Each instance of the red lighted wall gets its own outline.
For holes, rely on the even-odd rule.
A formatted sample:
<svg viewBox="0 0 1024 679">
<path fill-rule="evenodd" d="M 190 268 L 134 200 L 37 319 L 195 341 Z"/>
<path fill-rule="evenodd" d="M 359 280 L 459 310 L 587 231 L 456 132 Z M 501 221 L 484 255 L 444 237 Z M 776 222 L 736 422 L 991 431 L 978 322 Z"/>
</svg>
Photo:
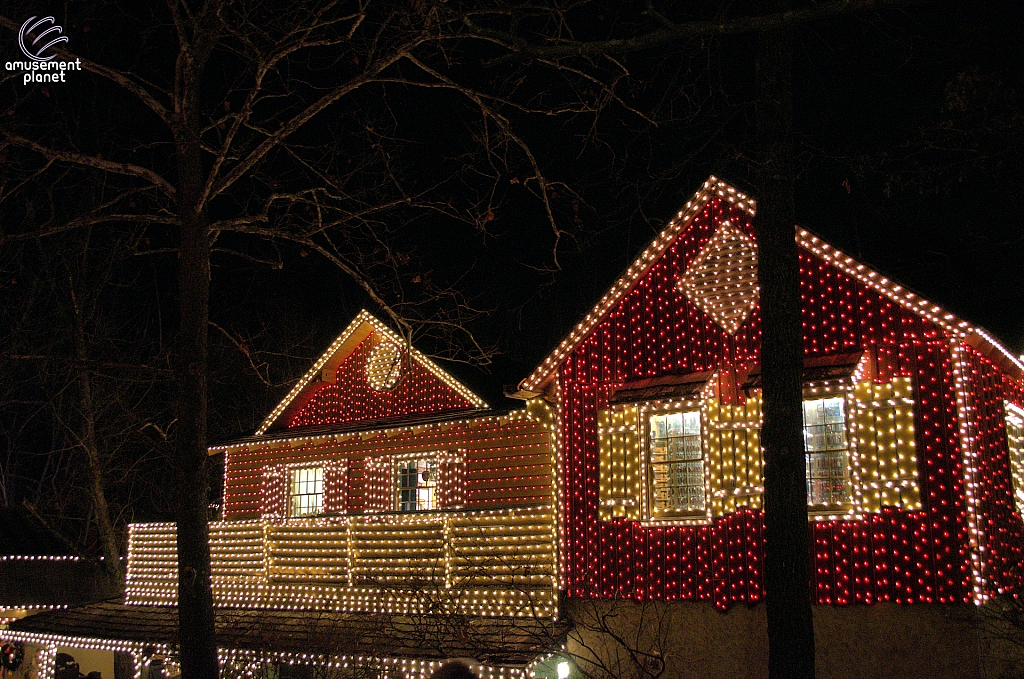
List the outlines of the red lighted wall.
<svg viewBox="0 0 1024 679">
<path fill-rule="evenodd" d="M 379 340 L 375 332 L 363 340 L 338 368 L 335 383 L 320 383 L 287 421 L 286 429 L 337 424 L 418 414 L 429 414 L 470 409 L 474 406 L 451 387 L 414 361 L 407 373 L 403 374 L 396 386 L 388 391 L 375 391 L 367 380 L 365 368 L 369 353 Z"/>
<path fill-rule="evenodd" d="M 597 411 L 607 407 L 610 389 L 623 381 L 667 374 L 711 370 L 758 361 L 760 322 L 757 312 L 731 337 L 675 288 L 681 274 L 724 219 L 753 236 L 749 215 L 723 200 L 715 198 L 563 363 L 559 375 L 563 404 L 566 536 L 565 579 L 571 596 L 711 600 L 720 607 L 762 598 L 762 517 L 757 510 L 745 510 L 720 518 L 709 526 L 649 527 L 625 519 L 598 521 L 598 474 Z M 803 250 L 800 257 L 805 354 L 815 356 L 872 348 L 879 358 L 879 379 L 911 375 L 915 388 L 916 431 L 923 510 L 915 512 L 888 510 L 857 520 L 812 523 L 812 588 L 821 604 L 966 601 L 971 591 L 963 481 L 949 340 L 941 330 Z"/>
<path fill-rule="evenodd" d="M 1020 404 L 1024 401 L 1024 385 L 1019 381 L 1013 381 L 992 362 L 970 347 L 965 347 L 966 378 L 969 382 L 970 406 L 973 413 L 974 432 L 977 443 L 978 467 L 979 522 L 985 548 L 984 570 L 990 593 L 1016 591 L 1020 590 L 1021 568 L 1024 551 L 1022 547 L 1022 523 L 1014 502 L 1006 433 L 1004 401 Z"/>
</svg>

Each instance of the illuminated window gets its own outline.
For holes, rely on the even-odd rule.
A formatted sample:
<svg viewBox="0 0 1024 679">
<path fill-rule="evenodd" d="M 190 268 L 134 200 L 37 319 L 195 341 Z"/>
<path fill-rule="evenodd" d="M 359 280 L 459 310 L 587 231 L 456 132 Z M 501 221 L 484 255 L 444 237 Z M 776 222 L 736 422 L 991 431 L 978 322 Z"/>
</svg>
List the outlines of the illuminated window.
<svg viewBox="0 0 1024 679">
<path fill-rule="evenodd" d="M 402 512 L 415 511 L 427 511 L 437 509 L 438 467 L 436 459 L 430 458 L 401 460 L 397 463 L 396 478 L 396 502 L 397 510 Z"/>
<path fill-rule="evenodd" d="M 323 468 L 301 468 L 292 470 L 291 477 L 291 486 L 289 496 L 289 516 L 297 517 L 320 514 L 323 510 Z"/>
<path fill-rule="evenodd" d="M 1024 410 L 1010 404 L 1006 404 L 1006 426 L 1010 466 L 1015 500 L 1018 511 L 1024 514 Z"/>
<path fill-rule="evenodd" d="M 852 491 L 850 480 L 848 443 L 846 432 L 846 413 L 844 396 L 803 400 L 803 427 L 808 489 L 808 500 L 810 505 L 837 505 L 852 502 Z"/>
<path fill-rule="evenodd" d="M 704 467 L 700 415 L 700 411 L 695 411 L 652 414 L 649 419 L 649 488 L 651 515 L 657 517 L 687 515 L 705 512 Z"/>
</svg>

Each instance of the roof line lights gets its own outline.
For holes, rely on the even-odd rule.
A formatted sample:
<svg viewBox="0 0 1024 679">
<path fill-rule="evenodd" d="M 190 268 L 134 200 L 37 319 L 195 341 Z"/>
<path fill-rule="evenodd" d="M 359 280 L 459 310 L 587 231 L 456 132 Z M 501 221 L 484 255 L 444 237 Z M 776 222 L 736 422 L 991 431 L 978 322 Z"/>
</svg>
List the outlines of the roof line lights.
<svg viewBox="0 0 1024 679">
<path fill-rule="evenodd" d="M 754 216 L 756 212 L 756 201 L 712 175 L 634 262 L 606 293 L 599 302 L 560 344 L 521 384 L 520 388 L 529 391 L 538 391 L 558 365 L 566 358 L 613 307 L 633 286 L 640 277 L 652 266 L 679 234 L 703 209 L 708 202 L 715 198 L 721 198 Z"/>
<path fill-rule="evenodd" d="M 364 323 L 369 325 L 388 340 L 400 346 L 405 345 L 405 340 L 369 312 L 363 309 L 331 344 L 301 379 L 296 384 L 284 399 L 275 407 L 255 432 L 255 436 L 261 436 L 268 430 L 293 401 L 316 377 L 327 363 L 342 346 Z M 422 365 L 432 374 L 476 407 L 482 409 L 489 408 L 488 404 L 419 351 L 414 347 L 408 346 L 412 358 Z"/>
<path fill-rule="evenodd" d="M 708 201 L 718 197 L 738 206 L 754 217 L 756 210 L 756 201 L 712 175 L 661 233 L 650 244 L 585 317 L 571 332 L 520 385 L 520 389 L 535 392 L 540 390 L 557 368 L 647 271 L 683 230 L 704 208 Z M 916 295 L 831 246 L 802 228 L 794 226 L 798 244 L 879 293 L 907 309 L 935 323 L 960 339 L 975 334 L 1000 353 L 1024 373 L 1024 356 L 1017 357 L 984 329 L 972 325 L 947 312 L 939 306 Z"/>
</svg>

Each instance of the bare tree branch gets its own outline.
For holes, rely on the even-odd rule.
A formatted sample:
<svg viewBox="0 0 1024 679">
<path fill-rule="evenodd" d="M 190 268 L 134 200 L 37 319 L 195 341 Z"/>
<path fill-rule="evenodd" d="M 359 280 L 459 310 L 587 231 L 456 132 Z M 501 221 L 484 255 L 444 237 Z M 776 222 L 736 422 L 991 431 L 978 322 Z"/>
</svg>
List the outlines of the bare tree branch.
<svg viewBox="0 0 1024 679">
<path fill-rule="evenodd" d="M 143 179 L 161 190 L 169 197 L 174 198 L 176 194 L 176 189 L 172 184 L 155 172 L 147 168 L 135 164 L 110 161 L 99 157 L 53 149 L 18 135 L 5 134 L 4 139 L 10 143 L 28 148 L 50 160 L 56 160 L 127 176 Z"/>
<path fill-rule="evenodd" d="M 167 126 L 171 123 L 168 111 L 144 86 L 122 73 L 115 70 L 80 57 L 75 54 L 63 49 L 54 49 L 53 52 L 67 61 L 80 61 L 83 69 L 101 76 L 117 84 L 134 95 L 158 116 Z M 12 31 L 16 32 L 20 29 L 19 25 L 3 15 L 0 15 L 0 25 Z"/>
<path fill-rule="evenodd" d="M 830 0 L 797 9 L 758 16 L 741 17 L 725 21 L 703 20 L 674 23 L 657 13 L 647 13 L 657 19 L 661 27 L 647 33 L 629 38 L 589 41 L 551 40 L 550 44 L 536 44 L 509 32 L 478 26 L 468 14 L 462 16 L 463 23 L 472 33 L 495 42 L 511 50 L 512 54 L 488 61 L 489 66 L 515 58 L 540 59 L 555 59 L 569 57 L 598 57 L 607 55 L 624 54 L 656 48 L 686 40 L 718 36 L 763 32 L 776 28 L 866 11 L 908 7 L 928 0 Z"/>
<path fill-rule="evenodd" d="M 484 117 L 495 121 L 504 134 L 515 143 L 526 156 L 534 172 L 533 176 L 527 179 L 537 182 L 539 195 L 543 203 L 548 221 L 555 237 L 552 248 L 554 267 L 560 268 L 558 257 L 558 246 L 564 232 L 558 225 L 551 204 L 550 189 L 552 185 L 545 176 L 532 150 L 526 142 L 512 130 L 512 126 L 506 117 L 491 107 L 479 93 L 454 81 L 428 66 L 411 54 L 404 57 L 423 71 L 448 88 L 459 92 L 474 102 L 479 108 Z"/>
<path fill-rule="evenodd" d="M 6 354 L 0 354 L 0 360 L 40 362 L 53 362 L 79 366 L 95 369 L 103 368 L 133 372 L 139 372 L 164 377 L 172 377 L 172 370 L 146 365 L 86 359 L 80 359 L 75 357 L 33 354 Z"/>
<path fill-rule="evenodd" d="M 177 223 L 177 219 L 171 216 L 163 217 L 158 215 L 136 214 L 124 214 L 116 213 L 105 215 L 84 215 L 76 218 L 60 226 L 48 228 L 35 232 L 6 235 L 0 236 L 0 244 L 7 242 L 33 240 L 62 233 L 78 228 L 109 222 L 129 222 L 173 225 Z"/>
<path fill-rule="evenodd" d="M 290 135 L 294 133 L 315 116 L 333 103 L 362 86 L 373 81 L 373 77 L 400 59 L 406 50 L 412 49 L 416 45 L 412 44 L 395 53 L 391 54 L 376 62 L 363 73 L 325 95 L 283 124 L 279 130 L 272 133 L 221 179 L 214 184 L 207 194 L 210 198 L 217 196 L 252 169 L 263 157 Z"/>
<path fill-rule="evenodd" d="M 266 366 L 265 362 L 262 366 L 257 366 L 253 358 L 252 353 L 248 346 L 240 339 L 234 336 L 224 328 L 213 321 L 208 321 L 209 325 L 220 332 L 226 338 L 230 341 L 239 352 L 245 356 L 248 361 L 253 372 L 258 378 L 262 382 L 269 387 L 275 386 L 260 369 L 266 370 Z"/>
<path fill-rule="evenodd" d="M 232 124 L 215 158 L 200 199 L 200 204 L 204 204 L 213 195 L 214 183 L 220 175 L 221 167 L 228 157 L 237 133 L 249 123 L 254 105 L 263 89 L 263 84 L 266 77 L 276 65 L 289 56 L 302 49 L 327 46 L 335 44 L 340 40 L 324 40 L 308 41 L 304 39 L 314 30 L 314 23 L 302 30 L 303 38 L 291 43 L 284 41 L 282 45 L 259 63 L 254 76 L 254 82 L 249 89 L 246 99 L 239 113 L 235 115 Z M 361 12 L 337 19 L 338 21 L 353 20 L 353 25 L 345 39 L 349 39 L 365 18 L 365 14 Z M 330 5 L 320 9 L 316 16 L 321 16 Z"/>
</svg>

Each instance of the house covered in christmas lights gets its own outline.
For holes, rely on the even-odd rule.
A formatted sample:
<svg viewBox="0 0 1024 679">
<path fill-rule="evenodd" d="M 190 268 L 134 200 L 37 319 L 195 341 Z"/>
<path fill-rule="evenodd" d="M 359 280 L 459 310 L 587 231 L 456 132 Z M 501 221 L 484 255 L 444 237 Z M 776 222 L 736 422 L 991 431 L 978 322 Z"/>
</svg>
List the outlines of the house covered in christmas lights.
<svg viewBox="0 0 1024 679">
<path fill-rule="evenodd" d="M 640 602 L 698 602 L 661 605 L 661 654 L 668 676 L 764 676 L 767 672 L 763 611 L 762 554 L 758 251 L 752 224 L 756 202 L 712 176 L 568 336 L 520 386 L 523 399 L 545 394 L 559 403 L 561 581 L 570 602 L 562 614 L 572 620 L 582 606 L 619 599 Z M 999 593 L 1018 591 L 1024 499 L 1024 382 L 1021 362 L 987 334 L 926 301 L 798 228 L 804 347 L 804 424 L 819 676 L 979 676 L 982 657 L 972 607 Z M 605 642 L 595 636 L 579 654 L 589 656 Z M 621 614 L 626 626 L 636 623 L 638 612 Z"/>
<path fill-rule="evenodd" d="M 210 523 L 211 559 L 218 639 L 225 676 L 321 676 L 428 676 L 447 659 L 462 658 L 480 677 L 524 677 L 561 647 L 566 627 L 557 621 L 553 410 L 539 400 L 506 414 L 498 412 L 371 315 L 361 312 L 249 438 L 209 449 L 225 455 L 223 520 Z M 106 659 L 93 662 L 110 679 L 116 651 L 137 676 L 154 657 L 173 664 L 177 636 L 175 524 L 131 525 L 125 600 L 33 616 L 0 633 L 0 637 L 27 644 L 48 678 L 56 659 L 106 653 Z"/>
<path fill-rule="evenodd" d="M 650 676 L 761 677 L 768 673 L 763 611 L 758 283 L 754 200 L 712 176 L 571 333 L 519 387 L 524 408 L 499 414 L 365 311 L 355 319 L 250 438 L 210 449 L 225 456 L 224 520 L 210 524 L 218 635 L 225 671 L 245 674 L 270 667 L 282 679 L 316 665 L 345 677 L 370 668 L 383 676 L 421 678 L 447 658 L 465 657 L 482 677 L 560 677 L 569 669 L 560 648 L 584 668 Z M 1024 365 L 992 338 L 798 228 L 804 325 L 804 423 L 819 677 L 981 677 L 989 674 L 987 638 L 976 624 L 977 604 L 1020 589 L 1024 495 Z M 125 600 L 25 618 L 0 635 L 37 648 L 45 671 L 60 652 L 93 649 L 119 652 L 138 672 L 153 654 L 173 657 L 176 638 L 174 524 L 132 525 Z"/>
</svg>

